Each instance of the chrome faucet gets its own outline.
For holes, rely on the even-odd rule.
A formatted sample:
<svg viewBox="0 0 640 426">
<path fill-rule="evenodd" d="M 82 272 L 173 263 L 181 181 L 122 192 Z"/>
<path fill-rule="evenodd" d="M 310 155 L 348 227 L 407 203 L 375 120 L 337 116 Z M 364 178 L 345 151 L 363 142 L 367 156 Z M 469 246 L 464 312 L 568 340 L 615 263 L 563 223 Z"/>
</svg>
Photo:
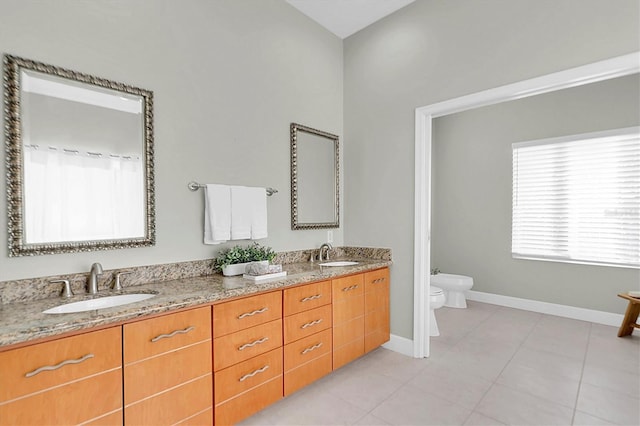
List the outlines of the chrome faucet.
<svg viewBox="0 0 640 426">
<path fill-rule="evenodd" d="M 323 251 L 326 247 L 326 259 L 324 260 L 329 260 L 329 250 L 332 250 L 333 248 L 331 244 L 329 243 L 324 243 L 320 246 L 318 258 L 319 261 L 323 261 Z"/>
<path fill-rule="evenodd" d="M 98 291 L 98 286 L 97 277 L 103 273 L 102 265 L 99 263 L 92 264 L 88 281 L 87 291 L 91 294 L 96 294 Z"/>
</svg>

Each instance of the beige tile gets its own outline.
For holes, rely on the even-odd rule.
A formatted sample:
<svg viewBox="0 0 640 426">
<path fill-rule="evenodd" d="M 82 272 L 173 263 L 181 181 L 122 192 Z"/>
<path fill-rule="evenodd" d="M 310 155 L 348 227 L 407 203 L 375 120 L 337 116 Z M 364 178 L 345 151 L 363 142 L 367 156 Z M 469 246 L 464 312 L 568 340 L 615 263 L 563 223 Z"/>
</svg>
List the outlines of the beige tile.
<svg viewBox="0 0 640 426">
<path fill-rule="evenodd" d="M 455 370 L 461 373 L 481 378 L 489 381 L 493 381 L 498 377 L 509 361 L 509 357 L 504 354 L 497 352 L 492 354 L 487 352 L 477 353 L 467 353 L 463 351 L 450 351 L 447 356 L 436 361 L 436 364 L 442 365 L 451 370 Z"/>
<path fill-rule="evenodd" d="M 640 375 L 625 371 L 611 368 L 607 368 L 587 363 L 583 371 L 582 382 L 608 389 L 614 391 L 627 394 L 634 397 L 640 397 Z"/>
<path fill-rule="evenodd" d="M 413 377 L 433 362 L 429 359 L 418 359 L 400 354 L 384 348 L 379 348 L 357 361 L 353 363 L 353 369 L 364 374 L 378 374 L 392 377 L 405 382 Z"/>
<path fill-rule="evenodd" d="M 591 334 L 587 351 L 586 364 L 625 371 L 635 374 L 640 374 L 640 339 L 635 336 L 621 338 L 617 337 L 616 331 L 612 330 L 613 334 L 609 335 Z"/>
<path fill-rule="evenodd" d="M 585 355 L 589 339 L 590 324 L 586 322 L 545 315 L 538 323 L 527 338 L 523 345 L 530 348 L 559 354 L 570 357 L 583 360 Z"/>
<path fill-rule="evenodd" d="M 473 412 L 463 425 L 468 426 L 487 426 L 502 425 L 505 424 L 497 420 L 481 414 L 476 412 Z"/>
<path fill-rule="evenodd" d="M 514 356 L 509 365 L 517 365 L 526 367 L 533 370 L 539 371 L 545 374 L 552 375 L 573 380 L 580 380 L 584 361 L 549 352 L 533 349 L 526 347 L 522 347 Z"/>
<path fill-rule="evenodd" d="M 576 409 L 583 412 L 602 419 L 623 425 L 636 425 L 640 424 L 640 399 L 636 397 L 632 397 L 627 394 L 620 393 L 586 383 L 581 383 Z"/>
<path fill-rule="evenodd" d="M 368 426 L 380 426 L 391 425 L 391 423 L 386 422 L 382 419 L 378 418 L 371 414 L 367 414 L 361 419 L 356 422 L 355 425 Z"/>
<path fill-rule="evenodd" d="M 405 382 L 392 377 L 370 372 L 366 373 L 354 369 L 351 376 L 335 383 L 332 387 L 328 389 L 329 393 L 349 403 L 366 411 L 370 411 L 385 400 L 402 386 Z"/>
<path fill-rule="evenodd" d="M 492 382 L 479 377 L 466 374 L 451 369 L 444 366 L 432 366 L 424 370 L 412 380 L 408 383 L 427 392 L 472 410 L 482 398 L 487 391 L 491 387 Z"/>
<path fill-rule="evenodd" d="M 394 425 L 459 425 L 463 423 L 471 413 L 471 411 L 410 385 L 406 385 L 396 392 L 392 396 L 371 412 L 372 415 Z"/>
<path fill-rule="evenodd" d="M 573 413 L 573 409 L 547 401 L 523 392 L 501 385 L 496 384 L 489 391 L 478 405 L 475 411 L 486 416 L 496 419 L 506 424 L 521 425 L 567 425 L 571 423 Z"/>
<path fill-rule="evenodd" d="M 615 425 L 607 421 L 590 415 L 586 413 L 580 411 L 576 411 L 574 415 L 574 419 L 572 424 L 576 426 L 600 426 Z"/>
</svg>

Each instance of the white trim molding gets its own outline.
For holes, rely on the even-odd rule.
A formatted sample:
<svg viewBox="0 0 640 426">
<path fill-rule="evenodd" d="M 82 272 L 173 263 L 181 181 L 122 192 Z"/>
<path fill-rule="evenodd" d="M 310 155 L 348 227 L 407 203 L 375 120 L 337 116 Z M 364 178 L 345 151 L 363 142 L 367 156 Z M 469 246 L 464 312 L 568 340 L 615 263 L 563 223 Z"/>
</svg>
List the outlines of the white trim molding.
<svg viewBox="0 0 640 426">
<path fill-rule="evenodd" d="M 389 342 L 382 345 L 385 348 L 399 353 L 410 357 L 414 357 L 414 342 L 410 339 L 392 334 L 391 333 Z"/>
<path fill-rule="evenodd" d="M 415 164 L 414 269 L 414 303 L 413 356 L 417 358 L 429 356 L 429 336 L 424 333 L 429 330 L 428 318 L 429 301 L 431 200 L 431 168 L 432 122 L 435 118 L 476 108 L 601 81 L 633 74 L 640 72 L 640 51 L 526 80 L 418 108 L 415 111 Z"/>
<path fill-rule="evenodd" d="M 600 324 L 619 327 L 623 319 L 624 315 L 601 311 L 533 300 L 469 290 L 466 294 L 468 300 L 475 301 L 524 310 L 568 318 Z"/>
</svg>

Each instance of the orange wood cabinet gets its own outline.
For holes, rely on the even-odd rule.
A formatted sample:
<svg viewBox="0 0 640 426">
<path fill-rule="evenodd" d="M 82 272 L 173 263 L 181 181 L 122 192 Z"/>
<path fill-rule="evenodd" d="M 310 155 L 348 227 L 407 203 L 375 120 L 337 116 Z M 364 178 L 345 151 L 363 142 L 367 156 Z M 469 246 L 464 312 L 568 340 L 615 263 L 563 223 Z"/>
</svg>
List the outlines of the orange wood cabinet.
<svg viewBox="0 0 640 426">
<path fill-rule="evenodd" d="M 323 281 L 289 289 L 283 290 L 284 310 L 284 396 L 288 395 L 331 372 L 332 368 L 332 312 L 331 281 Z"/>
<path fill-rule="evenodd" d="M 364 278 L 365 292 L 364 296 L 365 302 L 365 329 L 364 333 L 365 352 L 368 352 L 380 346 L 389 340 L 390 334 L 389 297 L 389 287 L 390 279 L 388 267 L 365 273 Z"/>
<path fill-rule="evenodd" d="M 213 305 L 214 352 L 213 357 L 215 391 L 214 395 L 215 413 L 215 423 L 221 425 L 234 424 L 278 400 L 283 397 L 282 312 L 282 290 Z"/>
<path fill-rule="evenodd" d="M 213 404 L 211 318 L 211 307 L 208 306 L 123 325 L 124 393 L 124 420 L 127 425 L 152 425 L 189 423 L 198 418 L 213 423 Z"/>
<path fill-rule="evenodd" d="M 364 354 L 365 307 L 364 302 L 364 274 L 358 274 L 332 280 L 333 320 L 333 369 L 337 369 Z"/>
<path fill-rule="evenodd" d="M 0 353 L 0 425 L 49 425 L 86 423 L 91 424 L 122 424 L 122 349 L 121 326 L 33 345 Z"/>
</svg>

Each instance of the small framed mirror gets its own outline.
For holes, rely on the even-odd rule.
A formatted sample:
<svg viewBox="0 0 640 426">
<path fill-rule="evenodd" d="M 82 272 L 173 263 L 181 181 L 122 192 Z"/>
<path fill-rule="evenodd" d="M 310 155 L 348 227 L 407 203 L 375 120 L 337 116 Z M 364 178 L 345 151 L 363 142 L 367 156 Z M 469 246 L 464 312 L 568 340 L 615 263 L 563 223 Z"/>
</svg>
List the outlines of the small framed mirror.
<svg viewBox="0 0 640 426">
<path fill-rule="evenodd" d="M 153 141 L 153 95 L 150 91 L 58 67 L 5 54 L 4 61 L 5 116 L 8 212 L 9 257 L 149 246 L 155 244 L 155 215 Z"/>
<path fill-rule="evenodd" d="M 291 221 L 293 230 L 306 229 L 339 228 L 339 139 L 336 135 L 291 122 L 290 128 L 291 148 Z"/>
</svg>

